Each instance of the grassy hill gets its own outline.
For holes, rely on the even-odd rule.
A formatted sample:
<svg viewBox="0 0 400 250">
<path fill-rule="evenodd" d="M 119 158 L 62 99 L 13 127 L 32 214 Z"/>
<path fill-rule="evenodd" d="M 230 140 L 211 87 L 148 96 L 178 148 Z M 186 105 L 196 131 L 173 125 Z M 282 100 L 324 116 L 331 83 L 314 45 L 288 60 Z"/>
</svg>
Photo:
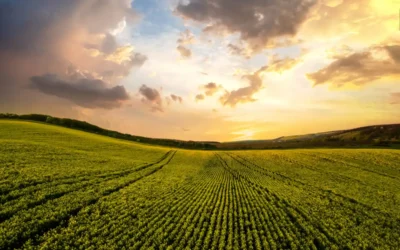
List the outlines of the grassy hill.
<svg viewBox="0 0 400 250">
<path fill-rule="evenodd" d="M 400 249 L 400 149 L 316 149 L 264 150 L 240 151 L 207 151 L 178 149 L 147 145 L 48 124 L 15 120 L 0 120 L 0 249 Z"/>
<path fill-rule="evenodd" d="M 400 148 L 400 124 L 393 124 L 389 125 L 376 125 L 346 130 L 325 132 L 321 133 L 292 136 L 286 136 L 270 140 L 259 140 L 239 142 L 231 142 L 215 144 L 218 148 L 225 149 L 269 149 L 300 148 L 331 147 L 391 147 Z"/>
<path fill-rule="evenodd" d="M 0 119 L 23 120 L 29 121 L 33 121 L 55 125 L 74 129 L 88 132 L 102 135 L 110 137 L 115 138 L 148 144 L 151 144 L 164 146 L 181 148 L 194 149 L 214 149 L 217 147 L 213 144 L 216 142 L 210 142 L 188 141 L 168 139 L 156 138 L 152 138 L 146 137 L 127 134 L 101 128 L 97 126 L 86 122 L 73 119 L 52 117 L 47 115 L 37 114 L 18 115 L 14 114 L 0 114 Z"/>
<path fill-rule="evenodd" d="M 195 141 L 188 141 L 157 138 L 151 138 L 127 134 L 101 128 L 95 125 L 82 121 L 65 118 L 59 118 L 46 115 L 36 114 L 23 115 L 9 114 L 0 114 L 0 119 L 6 119 L 36 121 L 75 129 L 116 138 L 148 144 L 160 145 L 171 147 L 191 149 L 216 150 L 216 149 L 225 150 L 250 149 L 276 149 L 299 148 L 336 147 L 389 147 L 400 148 L 400 124 L 384 125 L 377 125 L 358 128 L 347 130 L 333 131 L 320 133 L 291 136 L 284 136 L 276 139 L 268 140 L 257 140 L 229 142 Z"/>
</svg>

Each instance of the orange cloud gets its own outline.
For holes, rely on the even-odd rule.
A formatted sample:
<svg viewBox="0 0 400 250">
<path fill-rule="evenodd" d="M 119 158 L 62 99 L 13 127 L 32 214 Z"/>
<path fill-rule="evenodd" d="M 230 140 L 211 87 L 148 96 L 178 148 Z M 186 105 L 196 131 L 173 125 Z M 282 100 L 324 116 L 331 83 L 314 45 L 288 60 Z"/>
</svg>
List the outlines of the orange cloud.
<svg viewBox="0 0 400 250">
<path fill-rule="evenodd" d="M 193 33 L 188 29 L 186 29 L 186 30 L 180 33 L 180 37 L 177 41 L 178 44 L 184 45 L 193 44 L 195 41 L 195 37 Z"/>
<path fill-rule="evenodd" d="M 225 94 L 220 97 L 220 101 L 223 106 L 228 105 L 234 108 L 237 104 L 242 103 L 254 102 L 255 100 L 253 97 L 254 94 L 261 90 L 263 82 L 262 79 L 262 73 L 266 71 L 267 67 L 262 67 L 257 71 L 250 75 L 246 75 L 242 77 L 249 82 L 249 86 L 237 89 L 237 90 L 230 91 L 226 91 Z"/>
<path fill-rule="evenodd" d="M 201 88 L 205 90 L 205 95 L 208 96 L 212 96 L 220 90 L 223 89 L 221 85 L 217 85 L 216 83 L 212 82 L 209 83 L 205 85 L 201 86 Z"/>
<path fill-rule="evenodd" d="M 303 26 L 300 32 L 303 39 L 321 39 L 325 40 L 340 36 L 348 42 L 355 41 L 362 43 L 368 42 L 372 43 L 380 41 L 386 38 L 390 33 L 394 33 L 398 23 L 398 10 L 400 5 L 394 1 L 370 0 L 321 0 L 319 4 L 315 5 L 310 14 L 310 18 Z"/>
<path fill-rule="evenodd" d="M 205 99 L 204 95 L 200 94 L 198 94 L 195 96 L 195 100 L 197 101 L 201 101 Z"/>
<path fill-rule="evenodd" d="M 182 45 L 178 45 L 177 47 L 177 51 L 180 53 L 181 57 L 187 59 L 191 57 L 192 55 L 192 54 L 191 50 L 187 48 Z"/>
<path fill-rule="evenodd" d="M 332 63 L 316 72 L 308 74 L 306 75 L 315 85 L 324 84 L 331 84 L 337 86 L 341 86 L 347 84 L 361 85 L 372 82 L 379 79 L 386 78 L 400 78 L 400 43 L 395 44 L 391 44 L 372 46 L 357 52 L 350 52 L 347 50 L 342 54 L 333 55 L 334 60 Z"/>
<path fill-rule="evenodd" d="M 269 72 L 274 72 L 281 73 L 290 69 L 291 69 L 302 61 L 303 60 L 299 57 L 300 58 L 291 58 L 289 57 L 279 58 L 279 56 L 275 54 L 270 57 L 267 69 L 265 70 Z"/>
<path fill-rule="evenodd" d="M 194 36 L 189 29 L 187 29 L 183 32 L 181 32 L 180 37 L 177 41 L 178 45 L 176 49 L 180 53 L 181 57 L 182 58 L 187 59 L 191 57 L 192 55 L 192 51 L 186 46 L 192 44 L 193 44 L 195 40 L 195 38 Z"/>
</svg>

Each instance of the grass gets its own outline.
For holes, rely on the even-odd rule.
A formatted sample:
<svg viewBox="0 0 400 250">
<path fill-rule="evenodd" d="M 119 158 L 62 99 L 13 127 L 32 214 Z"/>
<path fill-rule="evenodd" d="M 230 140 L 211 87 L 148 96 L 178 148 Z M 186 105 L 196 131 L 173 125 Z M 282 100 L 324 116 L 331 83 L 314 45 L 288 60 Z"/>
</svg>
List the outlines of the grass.
<svg viewBox="0 0 400 250">
<path fill-rule="evenodd" d="M 200 151 L 182 150 L 151 146 L 120 140 L 60 127 L 30 122 L 0 120 L 0 249 L 129 249 L 364 249 L 400 249 L 400 151 L 392 149 L 309 149 L 253 151 Z"/>
</svg>

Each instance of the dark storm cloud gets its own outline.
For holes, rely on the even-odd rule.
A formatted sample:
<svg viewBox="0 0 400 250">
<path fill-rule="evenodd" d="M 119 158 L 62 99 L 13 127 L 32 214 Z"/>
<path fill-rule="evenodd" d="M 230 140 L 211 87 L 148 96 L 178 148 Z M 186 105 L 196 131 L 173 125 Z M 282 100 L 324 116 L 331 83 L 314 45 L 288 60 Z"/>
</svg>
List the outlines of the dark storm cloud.
<svg viewBox="0 0 400 250">
<path fill-rule="evenodd" d="M 56 75 L 44 75 L 42 76 L 35 76 L 31 78 L 31 86 L 45 94 L 52 95 L 69 100 L 80 106 L 90 108 L 101 108 L 110 109 L 119 107 L 123 101 L 129 100 L 129 96 L 124 87 L 121 86 L 109 87 L 103 81 L 96 79 L 92 79 L 82 78 L 72 82 L 59 79 Z"/>
<path fill-rule="evenodd" d="M 278 0 L 272 0 L 268 1 L 262 0 L 249 0 L 245 1 L 241 0 L 189 0 L 186 5 L 183 2 L 179 3 L 176 9 L 177 13 L 184 18 L 205 24 L 205 31 L 218 32 L 239 33 L 242 41 L 246 42 L 252 50 L 254 52 L 260 51 L 272 43 L 275 38 L 290 37 L 296 35 L 299 28 L 307 19 L 310 9 L 318 2 L 315 0 L 290 0 L 286 1 Z"/>
<path fill-rule="evenodd" d="M 347 84 L 363 85 L 382 78 L 400 77 L 400 45 L 380 45 L 370 47 L 363 51 L 357 52 L 348 52 L 343 55 L 334 55 L 335 60 L 332 63 L 316 72 L 307 75 L 308 78 L 316 85 L 329 83 L 333 85 L 340 86 Z"/>
<path fill-rule="evenodd" d="M 151 88 L 145 85 L 142 85 L 139 90 L 139 92 L 143 98 L 142 101 L 148 104 L 150 104 L 152 112 L 153 111 L 158 111 L 163 112 L 163 103 L 162 98 L 160 92 L 156 89 Z"/>
</svg>

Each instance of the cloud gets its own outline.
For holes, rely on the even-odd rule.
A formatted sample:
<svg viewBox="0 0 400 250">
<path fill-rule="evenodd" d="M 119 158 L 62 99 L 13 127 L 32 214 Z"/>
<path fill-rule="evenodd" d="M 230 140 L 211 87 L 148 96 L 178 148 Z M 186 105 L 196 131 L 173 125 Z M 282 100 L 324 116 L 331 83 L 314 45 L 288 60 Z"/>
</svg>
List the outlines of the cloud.
<svg viewBox="0 0 400 250">
<path fill-rule="evenodd" d="M 84 46 L 86 49 L 91 50 L 93 55 L 97 55 L 101 53 L 106 55 L 111 54 L 118 48 L 118 45 L 115 36 L 107 32 L 107 33 L 104 34 L 98 37 L 103 37 L 101 38 L 89 43 L 86 43 Z"/>
<path fill-rule="evenodd" d="M 240 41 L 235 44 L 230 42 L 227 46 L 228 50 L 229 51 L 231 55 L 240 56 L 246 59 L 250 59 L 256 52 L 259 52 L 259 50 L 255 50 L 248 44 L 242 41 Z M 261 49 L 271 49 L 283 47 L 287 47 L 291 46 L 298 45 L 304 42 L 303 40 L 298 38 L 292 37 L 284 37 L 280 38 L 277 38 L 270 41 Z"/>
<path fill-rule="evenodd" d="M 105 37 L 102 42 L 101 47 L 101 51 L 105 53 L 106 54 L 110 54 L 114 52 L 117 49 L 118 45 L 114 36 L 108 33 L 106 33 Z"/>
<path fill-rule="evenodd" d="M 177 41 L 178 44 L 185 45 L 193 44 L 195 41 L 195 37 L 193 33 L 188 29 L 186 29 L 186 30 L 180 33 L 180 37 Z"/>
<path fill-rule="evenodd" d="M 395 63 L 400 64 L 400 45 L 389 45 L 385 46 L 385 48 Z"/>
<path fill-rule="evenodd" d="M 132 8 L 130 0 L 101 1 L 95 0 L 72 0 L 68 1 L 58 0 L 22 0 L 18 1 L 0 1 L 0 77 L 8 80 L 0 82 L 0 98 L 7 98 L 18 104 L 23 99 L 34 99 L 39 95 L 37 91 L 31 91 L 27 86 L 31 84 L 31 77 L 49 74 L 57 75 L 60 80 L 67 77 L 66 71 L 71 66 L 81 69 L 81 72 L 87 72 L 103 82 L 114 86 L 134 68 L 140 67 L 146 60 L 146 56 L 134 51 L 133 46 L 129 44 L 123 46 L 119 45 L 115 36 L 117 30 L 127 24 L 133 24 L 139 17 Z M 42 95 L 37 103 L 45 102 Z M 104 89 L 112 89 L 112 87 L 104 87 Z"/>
<path fill-rule="evenodd" d="M 222 86 L 218 86 L 216 83 L 212 82 L 211 82 L 207 84 L 202 86 L 201 88 L 205 90 L 205 95 L 208 96 L 212 96 L 217 92 L 222 89 Z"/>
<path fill-rule="evenodd" d="M 177 51 L 180 53 L 181 57 L 187 59 L 191 57 L 192 55 L 192 54 L 191 50 L 187 48 L 182 45 L 178 45 L 177 47 Z"/>
<path fill-rule="evenodd" d="M 132 57 L 130 59 L 131 63 L 133 66 L 137 66 L 139 67 L 143 65 L 148 59 L 147 56 L 140 53 L 134 53 Z"/>
<path fill-rule="evenodd" d="M 69 38 L 70 41 L 77 39 L 88 38 L 81 46 L 97 41 L 93 46 L 99 46 L 105 53 L 110 53 L 117 47 L 115 39 L 108 31 L 116 27 L 121 20 L 125 19 L 130 20 L 134 20 L 137 15 L 130 6 L 130 1 L 124 0 L 108 1 L 86 0 L 73 0 L 69 1 L 55 0 L 38 0 L 34 2 L 27 0 L 23 0 L 18 2 L 8 1 L 3 1 L 0 3 L 1 23 L 3 24 L 0 33 L 0 49 L 5 49 L 32 53 L 33 52 L 46 52 L 52 50 L 57 50 L 60 45 L 69 42 L 62 39 Z M 100 34 L 102 36 L 91 36 Z M 101 41 L 97 38 L 102 37 Z"/>
<path fill-rule="evenodd" d="M 145 86 L 147 85 L 142 85 L 139 90 L 139 92 L 142 96 L 143 97 L 142 101 L 147 104 L 151 105 L 151 109 L 153 112 L 160 111 L 158 112 L 162 112 L 164 111 L 163 107 L 163 103 L 161 95 L 159 91 L 155 89 Z"/>
<path fill-rule="evenodd" d="M 262 75 L 268 72 L 274 72 L 281 73 L 292 68 L 296 65 L 302 61 L 301 57 L 297 58 L 291 58 L 287 57 L 281 58 L 275 54 L 269 58 L 269 62 L 267 66 L 262 67 L 257 71 L 252 74 L 246 73 L 241 78 L 249 82 L 249 86 L 230 91 L 225 90 L 225 92 L 219 99 L 222 105 L 226 106 L 227 105 L 234 107 L 240 103 L 244 103 L 253 102 L 257 100 L 252 96 L 261 90 L 263 84 Z M 223 88 L 222 86 L 218 86 L 214 83 L 210 83 L 202 87 L 206 90 L 206 95 L 212 95 Z"/>
<path fill-rule="evenodd" d="M 74 81 L 70 81 L 59 79 L 59 77 L 55 75 L 45 75 L 41 76 L 35 76 L 31 77 L 31 86 L 36 89 L 48 95 L 53 95 L 62 98 L 67 99 L 80 106 L 88 108 L 101 108 L 110 109 L 120 107 L 122 102 L 128 100 L 129 96 L 124 87 L 122 86 L 108 87 L 106 83 L 98 79 L 81 78 Z"/>
<path fill-rule="evenodd" d="M 366 0 L 321 0 L 311 11 L 310 20 L 302 27 L 302 36 L 308 40 L 315 39 L 315 40 L 335 38 L 341 37 L 341 39 L 345 39 L 347 44 L 351 41 L 364 43 L 367 41 L 370 43 L 376 43 L 386 38 L 388 34 L 396 32 L 392 29 L 398 22 L 398 13 L 393 9 L 398 9 L 399 5 L 394 1 Z M 371 30 L 374 31 L 372 36 Z"/>
<path fill-rule="evenodd" d="M 240 45 L 236 44 L 229 43 L 227 46 L 229 51 L 233 55 L 241 56 L 248 59 L 251 57 L 252 51 L 248 49 L 245 45 L 241 44 Z"/>
<path fill-rule="evenodd" d="M 307 74 L 307 77 L 312 81 L 314 85 L 327 84 L 331 84 L 337 86 L 341 86 L 347 84 L 363 85 L 383 78 L 400 78 L 400 45 L 394 44 L 389 44 L 385 45 L 378 45 L 369 47 L 361 51 L 350 51 L 347 49 L 344 54 L 333 55 L 334 61 L 327 66 L 314 73 Z"/>
<path fill-rule="evenodd" d="M 176 49 L 180 53 L 181 57 L 182 58 L 187 59 L 191 57 L 192 56 L 192 52 L 187 46 L 194 43 L 195 42 L 195 38 L 194 36 L 189 29 L 186 29 L 186 30 L 180 33 L 180 38 L 178 38 L 177 43 L 178 45 Z"/>
<path fill-rule="evenodd" d="M 266 70 L 269 72 L 272 72 L 281 73 L 290 69 L 291 69 L 302 61 L 301 57 L 297 58 L 292 58 L 288 57 L 280 58 L 276 53 L 269 58 L 269 61 L 268 66 Z"/>
<path fill-rule="evenodd" d="M 390 102 L 392 104 L 400 104 L 400 92 L 394 92 L 396 93 L 391 93 Z"/>
<path fill-rule="evenodd" d="M 223 106 L 230 105 L 228 106 L 235 107 L 238 103 L 243 103 L 254 102 L 256 99 L 253 98 L 253 95 L 261 90 L 263 84 L 262 75 L 267 69 L 267 67 L 262 67 L 257 71 L 252 74 L 243 76 L 243 79 L 245 79 L 249 82 L 249 86 L 237 89 L 237 90 L 230 91 L 226 91 L 224 95 L 221 96 L 219 100 Z"/>
<path fill-rule="evenodd" d="M 203 85 L 200 86 L 200 89 L 203 90 L 204 90 L 204 94 L 199 94 L 195 96 L 196 101 L 200 101 L 205 99 L 207 95 L 208 96 L 212 96 L 220 90 L 221 90 L 224 88 L 220 85 L 215 84 L 217 83 L 211 82 L 210 83 Z"/>
<path fill-rule="evenodd" d="M 102 55 L 106 60 L 114 62 L 118 64 L 121 64 L 129 60 L 132 56 L 133 50 L 134 50 L 133 46 L 127 45 L 129 46 L 124 46 L 117 48 L 111 53 L 104 55 Z M 101 55 L 100 52 L 96 52 L 94 56 L 98 56 Z"/>
<path fill-rule="evenodd" d="M 324 1 L 323 1 L 326 6 L 333 8 L 338 6 L 343 3 L 343 0 L 326 0 Z"/>
<path fill-rule="evenodd" d="M 210 0 L 206 1 L 200 0 L 192 0 L 184 2 L 178 4 L 176 11 L 181 17 L 206 25 L 203 31 L 211 32 L 235 34 L 239 34 L 241 41 L 245 42 L 253 52 L 259 52 L 269 45 L 282 38 L 295 36 L 301 26 L 307 19 L 310 9 L 319 1 L 313 0 L 292 0 L 288 1 L 274 0 L 269 1 L 251 0 L 246 1 L 238 0 Z"/>
<path fill-rule="evenodd" d="M 174 94 L 171 94 L 170 96 L 173 101 L 177 102 L 182 103 L 183 100 L 182 97 L 178 96 Z"/>
<path fill-rule="evenodd" d="M 147 56 L 140 53 L 133 53 L 128 60 L 123 63 L 124 66 L 129 69 L 137 67 L 141 67 L 148 59 L 148 57 Z M 129 70 L 126 72 L 129 73 Z"/>
<path fill-rule="evenodd" d="M 198 101 L 201 101 L 205 99 L 204 95 L 202 94 L 197 94 L 195 98 L 197 102 Z"/>
</svg>

